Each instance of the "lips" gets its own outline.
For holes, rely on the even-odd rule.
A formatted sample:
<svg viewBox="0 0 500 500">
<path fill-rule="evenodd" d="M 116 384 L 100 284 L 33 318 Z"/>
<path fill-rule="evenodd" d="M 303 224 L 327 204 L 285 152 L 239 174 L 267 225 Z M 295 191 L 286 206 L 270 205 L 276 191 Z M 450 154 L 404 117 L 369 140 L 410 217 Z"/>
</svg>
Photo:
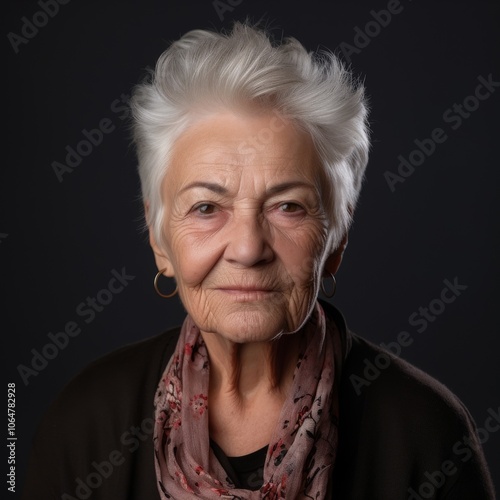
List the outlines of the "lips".
<svg viewBox="0 0 500 500">
<path fill-rule="evenodd" d="M 226 297 L 239 302 L 256 301 L 260 301 L 268 299 L 274 294 L 277 293 L 274 289 L 256 286 L 241 286 L 236 285 L 232 286 L 227 286 L 217 289 L 223 293 Z"/>
<path fill-rule="evenodd" d="M 275 291 L 273 289 L 256 286 L 231 286 L 227 287 L 222 287 L 218 289 L 221 290 L 226 291 L 243 292 L 271 292 Z"/>
</svg>

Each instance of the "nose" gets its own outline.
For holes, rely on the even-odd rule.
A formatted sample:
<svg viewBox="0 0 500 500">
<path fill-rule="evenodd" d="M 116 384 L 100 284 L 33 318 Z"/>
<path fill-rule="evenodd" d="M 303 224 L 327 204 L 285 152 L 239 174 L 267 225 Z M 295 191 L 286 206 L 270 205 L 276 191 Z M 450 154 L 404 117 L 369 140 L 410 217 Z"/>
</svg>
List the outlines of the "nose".
<svg viewBox="0 0 500 500">
<path fill-rule="evenodd" d="M 274 257 L 270 232 L 267 222 L 260 217 L 257 211 L 252 210 L 248 210 L 242 214 L 233 215 L 232 223 L 227 226 L 227 243 L 224 254 L 227 261 L 242 267 L 250 267 L 267 263 L 272 261 Z"/>
</svg>

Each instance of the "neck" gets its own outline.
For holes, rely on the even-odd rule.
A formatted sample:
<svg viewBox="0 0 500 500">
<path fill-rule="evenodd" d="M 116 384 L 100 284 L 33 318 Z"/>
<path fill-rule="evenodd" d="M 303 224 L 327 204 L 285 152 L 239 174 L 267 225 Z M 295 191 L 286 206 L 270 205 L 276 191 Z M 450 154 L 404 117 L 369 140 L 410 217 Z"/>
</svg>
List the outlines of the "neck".
<svg viewBox="0 0 500 500">
<path fill-rule="evenodd" d="M 238 404 L 244 405 L 264 394 L 272 394 L 285 396 L 292 379 L 299 351 L 300 332 L 288 335 L 284 335 L 275 340 L 266 342 L 255 342 L 240 344 L 229 341 L 215 334 L 201 332 L 209 353 L 210 366 L 210 394 L 228 397 Z"/>
<path fill-rule="evenodd" d="M 209 392 L 209 435 L 224 451 L 229 456 L 242 456 L 268 445 L 279 418 L 284 403 L 292 385 L 293 375 L 299 352 L 301 333 L 297 333 L 283 336 L 270 342 L 258 342 L 239 344 L 228 342 L 215 334 L 206 334 L 202 333 L 208 352 L 210 367 Z"/>
</svg>

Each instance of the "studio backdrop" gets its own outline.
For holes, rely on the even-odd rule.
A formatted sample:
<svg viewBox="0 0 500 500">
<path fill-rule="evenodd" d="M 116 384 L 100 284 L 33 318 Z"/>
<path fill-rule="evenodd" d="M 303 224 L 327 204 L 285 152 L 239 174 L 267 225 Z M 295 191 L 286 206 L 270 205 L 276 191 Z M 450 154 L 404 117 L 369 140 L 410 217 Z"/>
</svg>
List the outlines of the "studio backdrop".
<svg viewBox="0 0 500 500">
<path fill-rule="evenodd" d="M 500 490 L 499 254 L 499 167 L 498 163 L 500 84 L 499 52 L 499 2 L 422 2 L 414 0 L 378 0 L 369 2 L 216 0 L 212 1 L 148 0 L 139 2 L 58 0 L 10 1 L 4 6 L 3 27 L 7 69 L 4 74 L 3 121 L 5 156 L 1 171 L 0 263 L 2 271 L 2 327 L 6 373 L 5 388 L 10 396 L 6 459 L 15 469 L 15 498 L 22 485 L 30 444 L 41 416 L 60 389 L 88 363 L 121 346 L 153 336 L 181 322 L 185 314 L 178 298 L 163 300 L 154 292 L 153 281 L 157 269 L 143 228 L 136 155 L 131 145 L 128 100 L 134 85 L 142 79 L 171 41 L 194 28 L 229 29 L 234 20 L 259 22 L 277 37 L 294 36 L 310 50 L 333 49 L 364 83 L 369 97 L 372 146 L 367 172 L 332 302 L 342 311 L 351 330 L 416 365 L 450 388 L 472 412 L 496 486 Z M 358 390 L 374 382 L 383 366 L 368 365 Z"/>
</svg>

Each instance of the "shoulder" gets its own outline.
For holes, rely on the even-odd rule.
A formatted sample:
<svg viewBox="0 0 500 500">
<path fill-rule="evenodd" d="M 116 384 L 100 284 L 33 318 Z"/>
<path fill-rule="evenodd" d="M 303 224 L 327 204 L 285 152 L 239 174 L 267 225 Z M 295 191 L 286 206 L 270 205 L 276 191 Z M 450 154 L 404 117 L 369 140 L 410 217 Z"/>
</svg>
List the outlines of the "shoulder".
<svg viewBox="0 0 500 500">
<path fill-rule="evenodd" d="M 154 395 L 162 373 L 175 348 L 180 328 L 174 328 L 160 335 L 121 348 L 93 362 L 69 382 L 50 405 L 39 426 L 32 447 L 22 498 L 75 498 L 87 498 L 92 494 L 95 499 L 118 498 L 142 498 L 142 493 L 146 493 L 144 497 L 157 498 L 154 470 L 152 440 Z M 129 492 L 130 488 L 137 489 L 138 497 Z M 115 467 L 121 472 L 114 474 L 110 473 Z M 123 476 L 130 478 L 126 481 L 120 480 Z"/>
<path fill-rule="evenodd" d="M 326 311 L 335 321 L 344 338 L 345 349 L 341 385 L 342 396 L 346 399 L 348 408 L 363 409 L 383 413 L 385 421 L 400 420 L 405 416 L 405 425 L 410 426 L 425 417 L 431 420 L 434 426 L 440 422 L 449 426 L 452 419 L 460 426 L 469 425 L 472 419 L 465 406 L 455 394 L 439 381 L 400 357 L 404 346 L 408 345 L 409 339 L 401 337 L 398 341 L 379 346 L 350 331 L 341 313 L 329 304 Z M 421 422 L 417 424 L 420 431 L 426 422 Z"/>
<path fill-rule="evenodd" d="M 351 347 L 342 372 L 340 396 L 340 454 L 350 470 L 346 475 L 355 487 L 383 491 L 381 498 L 396 498 L 403 494 L 412 498 L 436 498 L 463 499 L 468 498 L 493 499 L 493 487 L 474 421 L 465 405 L 454 393 L 441 383 L 411 364 L 383 349 L 351 333 Z M 379 484 L 369 484 L 371 474 L 375 474 Z"/>
<path fill-rule="evenodd" d="M 463 403 L 451 390 L 434 378 L 398 356 L 401 350 L 389 350 L 378 346 L 350 332 L 351 347 L 344 366 L 343 375 L 343 384 L 346 396 L 350 392 L 350 399 L 355 398 L 362 401 L 364 405 L 372 405 L 376 408 L 380 408 L 389 420 L 393 413 L 399 417 L 406 415 L 410 418 L 406 422 L 410 423 L 416 421 L 418 416 L 425 415 L 435 423 L 441 420 L 449 425 L 451 416 L 463 424 L 470 423 L 470 415 Z"/>
<path fill-rule="evenodd" d="M 66 385 L 51 406 L 49 413 L 54 417 L 74 411 L 80 414 L 83 404 L 87 408 L 84 417 L 88 422 L 89 417 L 93 412 L 93 407 L 100 416 L 105 408 L 118 413 L 133 402 L 136 407 L 143 403 L 152 405 L 156 387 L 163 371 L 175 347 L 179 332 L 179 328 L 173 328 L 159 335 L 120 348 L 92 362 Z"/>
<path fill-rule="evenodd" d="M 372 498 L 402 498 L 493 499 L 493 487 L 473 418 L 461 399 L 438 380 L 401 358 L 401 343 L 394 343 L 381 347 L 349 331 L 341 314 L 337 311 L 334 318 L 344 336 L 346 349 L 341 375 L 339 398 L 340 417 L 339 422 L 339 445 L 336 478 L 338 491 L 352 498 L 364 498 L 366 494 Z"/>
</svg>

